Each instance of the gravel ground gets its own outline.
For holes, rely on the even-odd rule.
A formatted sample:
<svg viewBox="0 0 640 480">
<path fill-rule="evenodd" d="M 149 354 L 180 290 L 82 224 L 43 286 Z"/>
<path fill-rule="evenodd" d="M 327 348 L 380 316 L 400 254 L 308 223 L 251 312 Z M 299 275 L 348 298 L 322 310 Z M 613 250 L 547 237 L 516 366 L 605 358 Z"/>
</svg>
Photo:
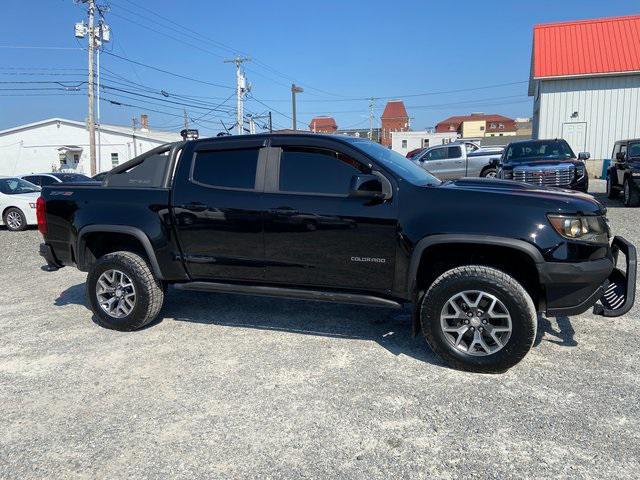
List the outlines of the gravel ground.
<svg viewBox="0 0 640 480">
<path fill-rule="evenodd" d="M 84 274 L 70 267 L 46 274 L 36 251 L 40 238 L 36 230 L 15 234 L 0 229 L 0 406 L 0 478 L 327 478 L 471 477 L 482 478 L 636 478 L 640 469 L 640 338 L 638 307 L 622 318 L 602 319 L 588 313 L 570 320 L 541 319 L 537 345 L 519 366 L 502 375 L 467 374 L 446 368 L 430 351 L 423 340 L 410 338 L 408 313 L 381 309 L 230 295 L 169 291 L 161 322 L 134 334 L 111 331 L 96 326 L 84 301 Z M 640 245 L 640 209 L 625 209 L 617 202 L 610 204 L 609 216 L 613 230 Z M 602 191 L 602 182 L 593 182 L 595 189 Z"/>
</svg>

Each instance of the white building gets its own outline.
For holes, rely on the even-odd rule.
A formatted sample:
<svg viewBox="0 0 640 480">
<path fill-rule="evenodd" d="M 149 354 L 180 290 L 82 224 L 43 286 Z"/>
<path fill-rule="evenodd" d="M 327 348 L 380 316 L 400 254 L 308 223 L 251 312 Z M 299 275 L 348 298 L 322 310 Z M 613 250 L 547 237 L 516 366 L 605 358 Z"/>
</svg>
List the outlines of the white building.
<svg viewBox="0 0 640 480">
<path fill-rule="evenodd" d="M 457 132 L 439 133 L 435 133 L 427 131 L 400 131 L 396 132 L 391 132 L 391 146 L 393 150 L 405 156 L 410 151 L 420 148 L 425 148 L 452 142 L 457 139 Z"/>
<path fill-rule="evenodd" d="M 61 118 L 53 118 L 0 131 L 0 175 L 15 175 L 56 171 L 62 170 L 90 174 L 89 145 L 88 129 L 85 123 Z M 181 140 L 180 134 L 149 130 L 146 126 L 146 116 L 142 116 L 140 129 L 134 130 L 130 127 L 101 124 L 100 139 L 99 147 L 96 133 L 96 151 L 98 172 L 105 171 L 161 144 Z"/>
<path fill-rule="evenodd" d="M 529 95 L 534 97 L 533 138 L 565 138 L 576 153 L 585 151 L 590 153 L 593 161 L 588 164 L 591 174 L 600 175 L 602 159 L 610 158 L 615 140 L 640 137 L 640 21 L 640 15 L 538 25 L 534 29 L 532 61 L 529 88 Z"/>
</svg>

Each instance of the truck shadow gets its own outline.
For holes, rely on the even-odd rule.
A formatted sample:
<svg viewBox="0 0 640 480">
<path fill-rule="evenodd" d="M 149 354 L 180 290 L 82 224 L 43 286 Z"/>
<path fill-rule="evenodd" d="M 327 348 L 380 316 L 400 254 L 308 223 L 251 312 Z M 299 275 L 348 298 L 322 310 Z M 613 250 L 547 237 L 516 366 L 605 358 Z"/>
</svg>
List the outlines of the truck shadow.
<svg viewBox="0 0 640 480">
<path fill-rule="evenodd" d="M 534 342 L 534 346 L 538 346 L 543 340 L 558 345 L 568 347 L 574 347 L 578 345 L 578 342 L 574 339 L 575 331 L 569 318 L 565 316 L 561 317 L 556 317 L 555 321 L 557 328 L 553 325 L 551 320 L 542 315 L 538 315 L 538 328 L 536 338 Z"/>
<path fill-rule="evenodd" d="M 177 321 L 249 329 L 279 331 L 305 335 L 320 336 L 351 340 L 374 341 L 391 353 L 397 356 L 403 354 L 421 361 L 440 366 L 447 367 L 430 349 L 421 334 L 414 339 L 411 334 L 411 311 L 407 309 L 399 310 L 375 307 L 252 296 L 183 291 L 177 292 L 170 287 L 158 320 L 144 328 L 151 328 L 166 319 Z M 53 304 L 57 306 L 76 304 L 87 307 L 85 299 L 85 284 L 78 284 L 63 291 Z M 93 314 L 92 321 L 99 325 L 99 319 Z"/>
</svg>

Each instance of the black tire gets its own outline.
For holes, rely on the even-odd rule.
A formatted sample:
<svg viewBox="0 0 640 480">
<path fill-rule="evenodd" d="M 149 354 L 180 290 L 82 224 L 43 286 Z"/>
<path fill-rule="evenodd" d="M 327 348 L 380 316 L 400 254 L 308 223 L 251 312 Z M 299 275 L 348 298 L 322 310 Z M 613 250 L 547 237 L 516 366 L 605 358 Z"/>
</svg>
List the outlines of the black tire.
<svg viewBox="0 0 640 480">
<path fill-rule="evenodd" d="M 27 227 L 27 221 L 23 211 L 16 207 L 9 207 L 4 213 L 3 217 L 3 221 L 8 230 L 15 232 L 20 231 L 24 231 Z M 15 220 L 9 222 L 9 216 L 12 215 Z M 20 222 L 17 224 L 14 222 Z"/>
<path fill-rule="evenodd" d="M 637 189 L 635 185 L 628 179 L 630 178 L 625 178 L 623 187 L 624 197 L 624 205 L 627 207 L 637 207 L 640 203 L 640 194 Z"/>
<path fill-rule="evenodd" d="M 490 168 L 486 168 L 482 171 L 480 176 L 484 178 L 496 178 L 497 174 L 497 169 L 493 167 L 488 167 Z"/>
<path fill-rule="evenodd" d="M 606 191 L 608 199 L 615 199 L 619 197 L 620 192 L 620 188 L 621 187 L 617 186 L 617 182 L 614 182 L 613 176 L 616 173 L 609 171 L 607 176 L 606 187 Z"/>
<path fill-rule="evenodd" d="M 420 316 L 422 330 L 427 342 L 432 349 L 436 353 L 455 369 L 485 373 L 501 373 L 514 366 L 522 360 L 531 348 L 536 337 L 537 319 L 535 308 L 531 297 L 515 279 L 503 272 L 490 267 L 475 265 L 456 267 L 446 272 L 436 279 L 422 298 Z M 512 329 L 510 336 L 502 348 L 491 354 L 480 356 L 474 356 L 455 347 L 447 338 L 440 324 L 441 312 L 449 299 L 456 294 L 468 290 L 481 290 L 494 296 L 502 302 L 511 317 Z"/>
<path fill-rule="evenodd" d="M 140 329 L 154 320 L 158 314 L 163 304 L 165 289 L 162 282 L 155 278 L 147 262 L 140 256 L 131 252 L 119 251 L 100 257 L 92 266 L 89 271 L 86 283 L 88 300 L 92 310 L 102 326 L 121 331 L 130 331 Z M 119 270 L 130 278 L 134 286 L 136 295 L 134 307 L 128 315 L 119 318 L 112 316 L 101 308 L 97 297 L 96 288 L 98 280 L 103 273 L 112 269 Z"/>
</svg>

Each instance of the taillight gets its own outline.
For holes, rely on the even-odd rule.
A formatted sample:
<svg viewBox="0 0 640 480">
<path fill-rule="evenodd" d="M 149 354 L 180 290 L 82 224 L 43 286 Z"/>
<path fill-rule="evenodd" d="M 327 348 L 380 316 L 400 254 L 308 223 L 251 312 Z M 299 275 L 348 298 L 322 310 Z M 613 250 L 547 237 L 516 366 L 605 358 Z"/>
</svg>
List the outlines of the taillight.
<svg viewBox="0 0 640 480">
<path fill-rule="evenodd" d="M 42 235 L 46 235 L 48 230 L 47 228 L 46 215 L 45 200 L 41 195 L 37 200 L 36 205 L 36 213 L 38 229 Z"/>
</svg>

